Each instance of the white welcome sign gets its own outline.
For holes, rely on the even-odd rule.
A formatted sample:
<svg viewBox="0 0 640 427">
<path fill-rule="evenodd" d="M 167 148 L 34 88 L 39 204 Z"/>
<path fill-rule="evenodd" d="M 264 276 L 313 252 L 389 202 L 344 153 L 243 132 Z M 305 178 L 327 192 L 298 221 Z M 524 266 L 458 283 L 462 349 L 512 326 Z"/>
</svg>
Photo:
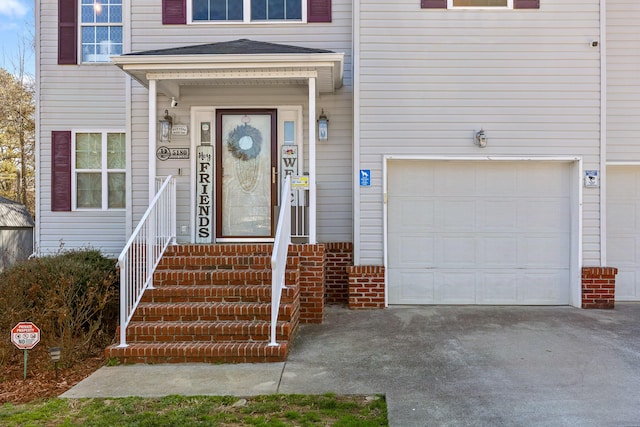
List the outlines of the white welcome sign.
<svg viewBox="0 0 640 427">
<path fill-rule="evenodd" d="M 201 145 L 197 147 L 196 182 L 196 187 L 197 191 L 196 198 L 196 243 L 211 243 L 213 232 L 213 206 L 214 168 L 213 162 L 214 158 L 212 145 Z"/>
</svg>

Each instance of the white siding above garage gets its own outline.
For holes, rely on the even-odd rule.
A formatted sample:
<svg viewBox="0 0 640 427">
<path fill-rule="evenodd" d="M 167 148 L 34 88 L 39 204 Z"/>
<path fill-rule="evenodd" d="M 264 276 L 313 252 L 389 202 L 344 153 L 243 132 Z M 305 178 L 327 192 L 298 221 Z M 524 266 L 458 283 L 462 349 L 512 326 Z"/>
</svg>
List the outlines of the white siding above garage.
<svg viewBox="0 0 640 427">
<path fill-rule="evenodd" d="M 577 303 L 576 293 L 580 286 L 577 280 L 579 241 L 579 188 L 575 164 L 568 162 L 534 161 L 457 161 L 410 159 L 389 159 L 387 170 L 387 264 L 387 287 L 389 304 L 479 304 L 560 305 Z"/>
<path fill-rule="evenodd" d="M 578 1 L 543 0 L 539 10 L 463 9 L 420 9 L 420 2 L 411 0 L 362 0 L 356 14 L 358 26 L 356 77 L 356 170 L 371 170 L 371 186 L 355 188 L 356 225 L 354 247 L 354 261 L 361 265 L 381 265 L 383 260 L 382 159 L 385 155 L 423 156 L 576 156 L 583 160 L 584 169 L 600 170 L 600 48 L 591 46 L 591 41 L 600 39 L 599 0 Z M 600 195 L 598 187 L 584 190 L 582 254 L 586 265 L 600 265 Z M 473 144 L 473 133 L 483 128 L 488 138 L 488 146 L 481 149 Z"/>
</svg>

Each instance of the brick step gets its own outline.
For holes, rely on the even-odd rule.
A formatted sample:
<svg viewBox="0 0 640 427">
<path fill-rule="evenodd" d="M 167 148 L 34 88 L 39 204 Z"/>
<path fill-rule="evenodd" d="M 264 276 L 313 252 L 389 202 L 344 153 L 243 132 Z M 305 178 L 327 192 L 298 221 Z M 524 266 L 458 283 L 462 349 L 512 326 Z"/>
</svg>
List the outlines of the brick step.
<svg viewBox="0 0 640 427">
<path fill-rule="evenodd" d="M 126 347 L 109 346 L 105 351 L 106 358 L 118 358 L 121 363 L 147 363 L 151 364 L 164 363 L 260 363 L 285 361 L 288 350 L 288 342 L 280 342 L 275 346 L 269 346 L 268 342 L 220 343 L 188 342 L 173 342 L 169 343 L 133 343 Z"/>
<path fill-rule="evenodd" d="M 271 256 L 249 256 L 245 254 L 239 254 L 237 255 L 210 255 L 188 256 L 164 256 L 158 266 L 158 270 L 169 269 L 177 270 L 180 269 L 199 269 L 216 270 L 255 269 L 262 270 L 271 268 Z"/>
<path fill-rule="evenodd" d="M 131 321 L 152 322 L 168 321 L 166 322 L 180 321 L 184 322 L 201 321 L 270 321 L 271 303 L 213 303 L 176 303 L 172 304 L 160 303 L 149 303 L 139 304 Z M 294 304 L 280 304 L 278 319 L 286 321 L 291 320 L 294 308 Z"/>
<path fill-rule="evenodd" d="M 159 270 L 154 273 L 154 286 L 197 285 L 244 285 L 271 284 L 272 270 L 171 270 Z M 296 283 L 299 276 L 299 270 L 288 270 L 285 275 L 285 283 L 289 284 Z"/>
<path fill-rule="evenodd" d="M 270 322 L 263 321 L 243 322 L 239 321 L 223 322 L 207 322 L 197 321 L 195 322 L 132 322 L 127 329 L 127 342 L 187 342 L 191 341 L 196 342 L 200 341 L 215 342 L 268 342 L 270 338 Z M 278 341 L 288 341 L 290 337 L 292 326 L 290 322 L 278 321 L 276 325 L 276 336 Z"/>
<path fill-rule="evenodd" d="M 174 256 L 192 257 L 203 256 L 236 256 L 241 255 L 252 256 L 271 256 L 273 245 L 269 243 L 252 244 L 193 244 L 173 245 L 168 247 L 165 256 L 169 257 Z"/>
<path fill-rule="evenodd" d="M 207 286 L 194 285 L 186 286 L 176 285 L 174 286 L 165 286 L 147 290 L 144 294 L 141 301 L 143 303 L 151 302 L 160 303 L 203 302 L 243 302 L 270 303 L 272 290 L 270 285 L 229 285 Z M 282 302 L 286 303 L 294 301 L 298 289 L 294 287 L 289 287 L 282 290 Z"/>
</svg>

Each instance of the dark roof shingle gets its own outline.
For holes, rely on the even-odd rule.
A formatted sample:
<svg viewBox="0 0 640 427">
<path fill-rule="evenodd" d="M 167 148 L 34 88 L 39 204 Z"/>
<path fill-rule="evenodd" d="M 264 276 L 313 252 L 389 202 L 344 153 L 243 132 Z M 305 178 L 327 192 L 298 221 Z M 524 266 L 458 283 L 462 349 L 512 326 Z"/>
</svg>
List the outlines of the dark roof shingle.
<svg viewBox="0 0 640 427">
<path fill-rule="evenodd" d="M 302 54 L 325 53 L 335 53 L 329 50 L 316 49 L 287 45 L 256 41 L 245 39 L 241 39 L 231 41 L 180 47 L 175 48 L 161 49 L 129 53 L 122 56 L 141 55 L 148 55 L 152 56 L 161 55 L 213 55 L 236 54 Z"/>
</svg>

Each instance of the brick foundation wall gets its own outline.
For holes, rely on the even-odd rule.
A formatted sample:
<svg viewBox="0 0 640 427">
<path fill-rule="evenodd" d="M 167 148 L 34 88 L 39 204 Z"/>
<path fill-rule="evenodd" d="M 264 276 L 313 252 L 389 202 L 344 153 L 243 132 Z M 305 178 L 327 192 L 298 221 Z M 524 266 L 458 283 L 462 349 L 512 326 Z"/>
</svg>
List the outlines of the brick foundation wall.
<svg viewBox="0 0 640 427">
<path fill-rule="evenodd" d="M 381 309 L 385 307 L 385 287 L 384 266 L 351 266 L 347 268 L 349 280 L 348 290 L 349 296 L 348 300 L 350 309 Z"/>
<path fill-rule="evenodd" d="M 582 309 L 613 309 L 615 297 L 615 278 L 618 272 L 618 268 L 606 267 L 583 267 L 582 272 Z"/>
<path fill-rule="evenodd" d="M 347 304 L 349 300 L 349 293 L 348 289 L 349 281 L 348 267 L 352 266 L 353 262 L 353 244 L 350 242 L 332 242 L 330 243 L 325 243 L 325 256 L 326 260 L 325 267 L 325 303 L 330 304 Z"/>
<path fill-rule="evenodd" d="M 324 297 L 325 291 L 324 287 L 325 273 L 325 246 L 322 244 L 308 245 L 310 244 L 291 244 L 289 248 L 289 255 L 299 256 L 300 276 L 300 323 L 322 323 L 324 308 Z"/>
</svg>

